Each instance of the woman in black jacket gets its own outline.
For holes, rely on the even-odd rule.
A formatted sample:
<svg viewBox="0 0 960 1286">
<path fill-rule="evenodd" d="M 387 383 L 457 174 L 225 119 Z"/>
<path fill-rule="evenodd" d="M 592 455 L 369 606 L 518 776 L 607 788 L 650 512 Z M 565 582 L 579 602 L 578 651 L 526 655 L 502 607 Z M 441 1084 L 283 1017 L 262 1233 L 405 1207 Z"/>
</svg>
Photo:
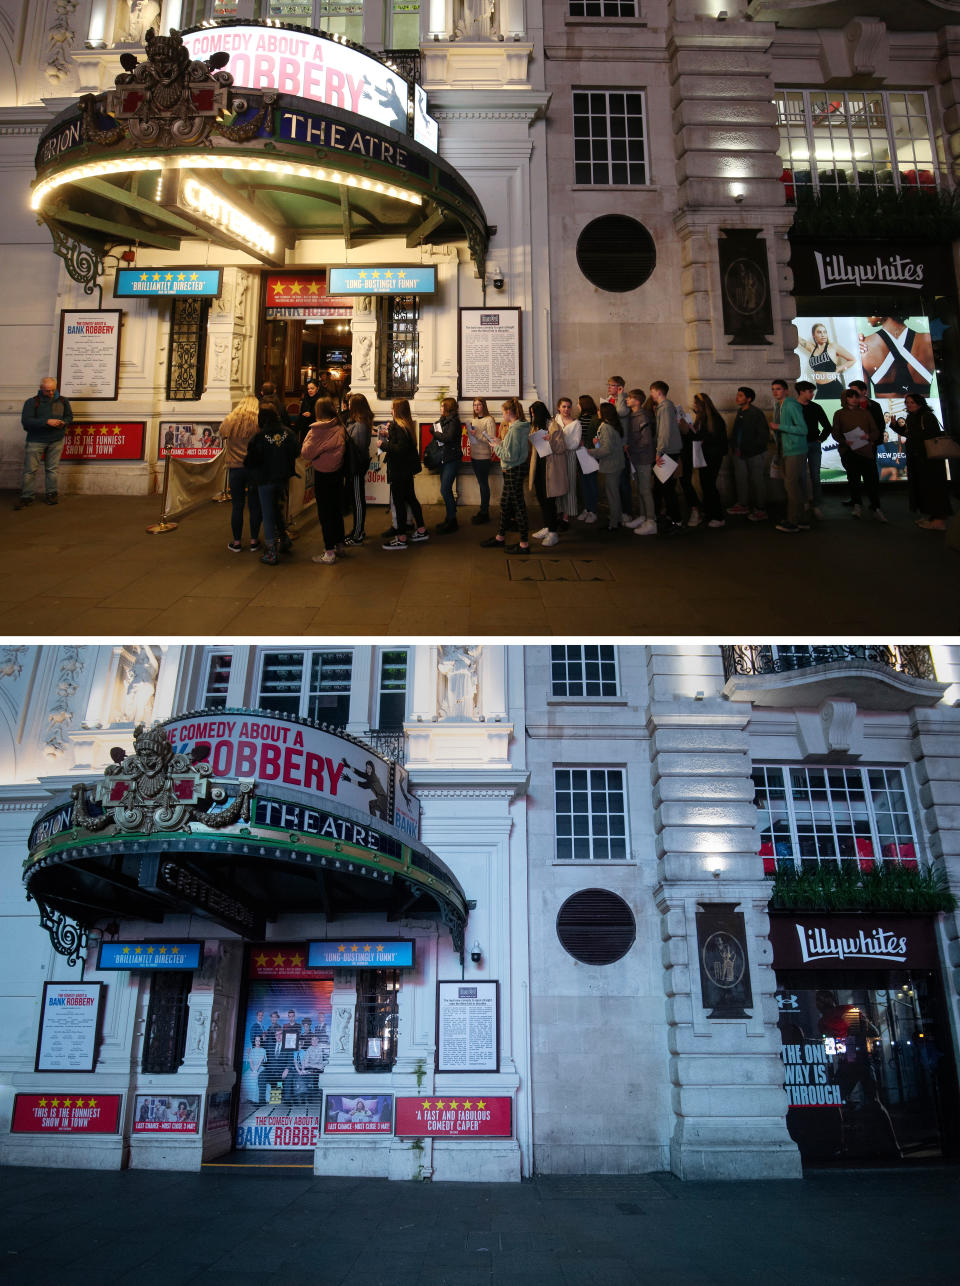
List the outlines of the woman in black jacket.
<svg viewBox="0 0 960 1286">
<path fill-rule="evenodd" d="M 279 560 L 279 551 L 288 552 L 292 546 L 286 531 L 280 502 L 285 485 L 294 472 L 299 449 L 294 433 L 283 425 L 275 409 L 262 405 L 258 415 L 259 430 L 249 442 L 244 467 L 253 485 L 257 487 L 260 500 L 266 548 L 261 561 L 274 566 Z"/>
<path fill-rule="evenodd" d="M 319 383 L 313 378 L 307 380 L 304 393 L 301 399 L 300 409 L 293 426 L 297 435 L 298 445 L 302 444 L 310 426 L 315 421 L 315 405 L 321 391 Z"/>
<path fill-rule="evenodd" d="M 704 455 L 705 467 L 700 468 L 700 477 L 704 514 L 708 526 L 716 528 L 725 526 L 724 513 L 717 486 L 717 478 L 724 458 L 728 451 L 727 432 L 725 422 L 709 396 L 704 393 L 694 394 L 695 430 L 695 440 L 699 441 Z"/>
<path fill-rule="evenodd" d="M 406 510 L 408 506 L 413 514 L 416 527 L 410 537 L 410 542 L 422 542 L 430 539 L 424 524 L 422 510 L 415 492 L 414 476 L 422 470 L 416 442 L 416 434 L 408 399 L 396 399 L 392 404 L 392 418 L 388 426 L 379 430 L 380 448 L 386 458 L 386 471 L 391 493 L 391 501 L 396 517 L 396 533 L 384 541 L 382 548 L 393 551 L 407 549 L 407 537 L 405 533 Z"/>
<path fill-rule="evenodd" d="M 344 466 L 344 474 L 347 491 L 347 498 L 353 512 L 353 529 L 344 542 L 346 546 L 358 546 L 363 544 L 365 539 L 366 497 L 366 475 L 369 468 L 370 449 L 374 422 L 373 412 L 365 395 L 361 394 L 350 394 L 347 405 L 346 426 L 347 439 Z"/>
<path fill-rule="evenodd" d="M 440 488 L 446 511 L 445 521 L 438 526 L 436 534 L 447 534 L 456 530 L 458 526 L 453 489 L 462 460 L 462 430 L 457 401 L 452 398 L 444 398 L 441 404 L 441 416 L 438 429 L 434 428 L 434 435 L 442 442 Z"/>
<path fill-rule="evenodd" d="M 909 393 L 903 398 L 907 412 L 905 427 L 905 447 L 908 482 L 910 489 L 911 509 L 916 508 L 923 516 L 915 522 L 920 528 L 944 531 L 951 511 L 945 460 L 928 458 L 926 451 L 926 442 L 938 438 L 942 431 L 939 421 L 923 395 Z"/>
</svg>

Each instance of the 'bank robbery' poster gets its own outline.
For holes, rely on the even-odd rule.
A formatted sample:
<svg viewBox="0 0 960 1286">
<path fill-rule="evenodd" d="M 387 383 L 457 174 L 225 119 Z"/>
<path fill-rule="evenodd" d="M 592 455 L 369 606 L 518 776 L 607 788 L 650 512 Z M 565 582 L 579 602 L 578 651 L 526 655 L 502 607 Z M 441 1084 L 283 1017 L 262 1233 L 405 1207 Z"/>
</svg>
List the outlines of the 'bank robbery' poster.
<svg viewBox="0 0 960 1286">
<path fill-rule="evenodd" d="M 904 305 L 894 304 L 863 317 L 805 316 L 792 319 L 798 333 L 798 344 L 794 351 L 799 361 L 799 374 L 794 377 L 817 385 L 814 398 L 831 422 L 836 411 L 841 409 L 844 389 L 857 379 L 867 384 L 869 397 L 881 404 L 884 420 L 884 438 L 879 447 L 877 461 L 881 481 L 894 481 L 906 478 L 906 465 L 902 437 L 907 408 L 904 399 L 909 395 L 921 394 L 942 424 L 943 420 L 929 318 L 908 312 Z M 839 481 L 845 478 L 835 441 L 831 438 L 823 444 L 822 481 Z"/>
<path fill-rule="evenodd" d="M 242 1064 L 236 1138 L 236 1149 L 281 1150 L 314 1148 L 319 1141 L 322 1121 L 322 1074 L 330 1056 L 332 975 L 306 968 L 307 952 L 305 944 L 269 944 L 251 948 L 248 997 L 244 1020 Z"/>
</svg>

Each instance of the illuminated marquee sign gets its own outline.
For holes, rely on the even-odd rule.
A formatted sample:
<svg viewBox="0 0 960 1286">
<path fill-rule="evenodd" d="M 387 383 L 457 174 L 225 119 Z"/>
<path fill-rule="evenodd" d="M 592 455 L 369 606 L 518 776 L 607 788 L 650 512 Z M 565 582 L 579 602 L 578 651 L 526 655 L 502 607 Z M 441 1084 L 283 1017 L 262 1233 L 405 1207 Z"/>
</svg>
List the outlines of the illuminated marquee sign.
<svg viewBox="0 0 960 1286">
<path fill-rule="evenodd" d="M 278 240 L 276 234 L 244 211 L 192 176 L 184 179 L 180 186 L 180 201 L 183 207 L 260 254 L 273 258 L 277 256 Z"/>
<path fill-rule="evenodd" d="M 203 60 L 222 50 L 231 55 L 227 68 L 238 88 L 275 91 L 340 109 L 378 122 L 407 135 L 412 107 L 410 87 L 402 76 L 377 59 L 357 49 L 322 36 L 289 29 L 225 24 L 184 33 L 182 39 L 192 59 Z M 425 111 L 425 95 L 420 91 L 416 139 L 430 147 L 435 124 Z"/>
</svg>

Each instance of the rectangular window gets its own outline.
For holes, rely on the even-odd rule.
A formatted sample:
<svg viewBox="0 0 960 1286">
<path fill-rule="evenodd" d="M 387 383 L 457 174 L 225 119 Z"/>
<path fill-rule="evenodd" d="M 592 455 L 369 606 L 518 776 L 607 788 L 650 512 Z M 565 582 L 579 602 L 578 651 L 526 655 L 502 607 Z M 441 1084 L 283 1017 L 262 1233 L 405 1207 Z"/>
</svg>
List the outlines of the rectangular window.
<svg viewBox="0 0 960 1286">
<path fill-rule="evenodd" d="M 776 93 L 783 181 L 790 195 L 804 189 L 820 193 L 855 188 L 936 189 L 940 182 L 927 95 L 921 91 L 859 91 L 782 89 Z"/>
<path fill-rule="evenodd" d="M 616 651 L 614 645 L 556 645 L 551 647 L 551 689 L 553 697 L 612 697 L 618 694 Z"/>
<path fill-rule="evenodd" d="M 213 652 L 207 658 L 202 704 L 206 709 L 222 709 L 226 707 L 232 663 L 232 654 L 228 652 Z"/>
<path fill-rule="evenodd" d="M 788 859 L 798 866 L 829 861 L 857 860 L 863 869 L 871 869 L 876 862 L 890 860 L 916 866 L 918 842 L 901 768 L 791 767 L 757 765 L 754 769 L 755 803 L 760 813 L 761 849 L 766 874 L 774 874 L 777 863 Z"/>
<path fill-rule="evenodd" d="M 646 183 L 644 108 L 644 95 L 642 91 L 573 90 L 575 183 L 591 185 L 641 185 Z"/>
<path fill-rule="evenodd" d="M 389 1071 L 395 1065 L 397 1049 L 399 976 L 397 970 L 359 970 L 357 977 L 357 1002 L 355 1032 L 354 1065 L 357 1072 Z"/>
<path fill-rule="evenodd" d="M 390 45 L 396 49 L 419 50 L 420 34 L 419 0 L 391 0 L 391 20 L 389 38 Z"/>
<path fill-rule="evenodd" d="M 377 378 L 378 396 L 383 399 L 413 396 L 417 392 L 419 375 L 418 350 L 418 298 L 410 294 L 377 297 Z"/>
<path fill-rule="evenodd" d="M 622 769 L 576 767 L 555 769 L 555 808 L 557 835 L 557 860 L 625 861 L 628 856 L 624 779 Z"/>
<path fill-rule="evenodd" d="M 188 997 L 192 986 L 193 974 L 189 972 L 159 973 L 152 974 L 150 981 L 150 996 L 143 1043 L 142 1068 L 144 1073 L 169 1074 L 177 1072 L 183 1060 L 188 1020 Z"/>
<path fill-rule="evenodd" d="M 608 18 L 633 18 L 637 16 L 637 7 L 636 0 L 570 0 L 569 11 L 571 17 Z"/>
<path fill-rule="evenodd" d="M 293 652 L 268 651 L 263 654 L 259 690 L 259 707 L 265 710 L 303 717 L 341 727 L 348 723 L 352 674 L 352 653 L 348 651 L 323 651 Z"/>
<path fill-rule="evenodd" d="M 380 668 L 377 729 L 393 731 L 402 729 L 406 712 L 407 667 L 408 662 L 407 651 L 403 649 L 381 651 Z"/>
<path fill-rule="evenodd" d="M 313 25 L 325 32 L 341 35 L 359 44 L 363 38 L 363 0 L 315 0 L 314 7 L 315 17 Z M 275 7 L 287 7 L 284 3 Z"/>
</svg>

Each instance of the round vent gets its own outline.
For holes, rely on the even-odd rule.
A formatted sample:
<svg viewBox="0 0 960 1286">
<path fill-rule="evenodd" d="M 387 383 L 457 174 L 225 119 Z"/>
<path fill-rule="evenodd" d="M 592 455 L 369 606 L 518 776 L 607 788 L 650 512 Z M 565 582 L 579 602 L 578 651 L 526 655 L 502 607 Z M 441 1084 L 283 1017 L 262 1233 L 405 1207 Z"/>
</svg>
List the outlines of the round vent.
<svg viewBox="0 0 960 1286">
<path fill-rule="evenodd" d="M 564 949 L 577 960 L 585 964 L 600 965 L 611 964 L 624 956 L 636 940 L 636 926 L 634 916 L 628 904 L 618 895 L 604 889 L 589 889 L 578 892 L 567 899 L 560 909 L 557 919 L 557 934 Z"/>
<path fill-rule="evenodd" d="M 656 252 L 653 240 L 647 229 L 635 219 L 622 215 L 606 215 L 593 220 L 582 231 L 578 239 L 576 253 L 578 265 L 583 274 L 592 284 L 605 291 L 621 293 L 635 290 L 650 277 L 656 265 Z"/>
</svg>

